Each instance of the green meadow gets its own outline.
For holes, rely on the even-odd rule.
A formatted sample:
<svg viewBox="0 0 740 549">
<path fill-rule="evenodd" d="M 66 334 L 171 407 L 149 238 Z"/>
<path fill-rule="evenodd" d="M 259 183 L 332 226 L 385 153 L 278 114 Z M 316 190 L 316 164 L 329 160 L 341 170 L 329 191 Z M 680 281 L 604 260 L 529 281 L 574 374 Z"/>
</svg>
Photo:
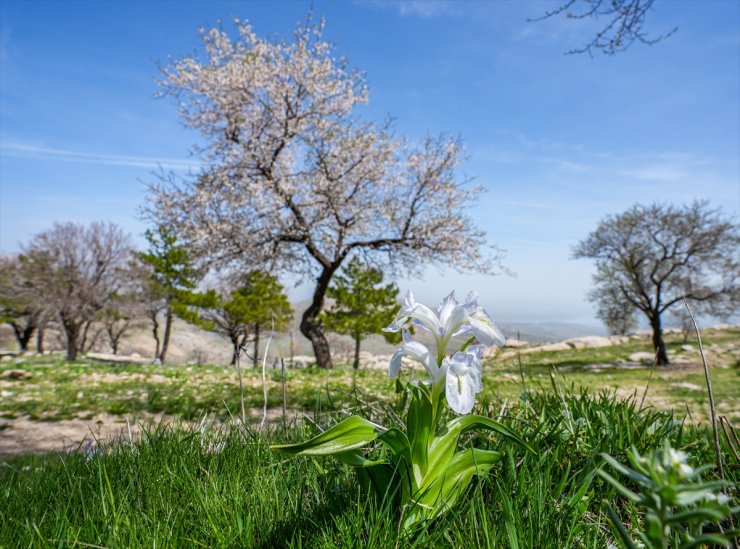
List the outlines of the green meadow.
<svg viewBox="0 0 740 549">
<path fill-rule="evenodd" d="M 670 335 L 669 348 L 676 364 L 664 368 L 623 363 L 631 353 L 649 351 L 647 339 L 606 347 L 527 353 L 508 350 L 484 363 L 484 387 L 477 410 L 511 427 L 537 450 L 532 455 L 488 432 L 465 435 L 461 444 L 503 451 L 502 459 L 485 478 L 476 479 L 454 510 L 410 536 L 400 535 L 400 510 L 369 492 L 359 472 L 331 459 L 288 458 L 271 452 L 268 443 L 301 440 L 355 412 L 390 426 L 403 415 L 404 397 L 385 370 L 352 370 L 346 364 L 329 371 L 314 368 L 266 370 L 268 421 L 259 429 L 263 403 L 262 371 L 245 367 L 243 377 L 247 425 L 239 422 L 239 384 L 235 369 L 221 366 L 125 365 L 86 361 L 70 363 L 50 357 L 36 357 L 3 363 L 0 372 L 19 369 L 31 375 L 26 379 L 2 378 L 0 408 L 5 436 L 11 436 L 15 418 L 31 418 L 53 429 L 56 421 L 106 413 L 148 423 L 133 441 L 125 437 L 91 452 L 29 454 L 0 457 L 0 547 L 470 547 L 618 547 L 603 502 L 610 501 L 628 529 L 642 529 L 640 510 L 596 474 L 606 453 L 623 462 L 631 446 L 644 453 L 669 440 L 674 448 L 687 452 L 691 465 L 714 464 L 704 375 L 698 352 L 688 350 L 678 335 Z M 740 370 L 737 353 L 740 330 L 728 329 L 703 334 L 718 411 L 737 425 L 739 418 Z M 738 459 L 724 434 L 719 437 L 728 481 L 737 482 Z M 717 478 L 712 469 L 704 477 Z"/>
</svg>

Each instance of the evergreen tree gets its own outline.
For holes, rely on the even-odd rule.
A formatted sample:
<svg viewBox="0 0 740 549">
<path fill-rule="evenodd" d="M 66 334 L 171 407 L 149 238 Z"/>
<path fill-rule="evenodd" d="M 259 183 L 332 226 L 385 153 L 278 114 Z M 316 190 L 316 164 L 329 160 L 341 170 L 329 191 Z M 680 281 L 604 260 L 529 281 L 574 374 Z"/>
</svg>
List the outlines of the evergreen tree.
<svg viewBox="0 0 740 549">
<path fill-rule="evenodd" d="M 361 341 L 369 335 L 381 332 L 382 328 L 391 323 L 398 308 L 397 300 L 398 288 L 392 283 L 382 286 L 383 274 L 381 270 L 367 266 L 355 256 L 350 262 L 335 278 L 334 284 L 328 288 L 327 296 L 335 301 L 332 307 L 323 314 L 323 323 L 329 331 L 351 336 L 355 342 L 353 369 L 358 369 Z"/>
<path fill-rule="evenodd" d="M 154 325 L 153 332 L 158 349 L 156 359 L 164 364 L 168 349 L 172 326 L 173 318 L 177 316 L 188 322 L 206 328 L 210 328 L 210 323 L 199 316 L 197 309 L 215 305 L 216 296 L 214 292 L 199 293 L 194 291 L 203 274 L 195 267 L 187 250 L 178 244 L 176 236 L 161 225 L 156 232 L 147 229 L 145 235 L 150 245 L 149 251 L 136 254 L 141 263 L 150 269 L 149 278 L 146 282 L 150 287 L 148 293 L 159 298 L 159 305 L 151 316 Z M 165 328 L 160 347 L 157 316 L 160 311 L 165 311 Z"/>
<path fill-rule="evenodd" d="M 265 325 L 280 330 L 286 328 L 293 317 L 293 312 L 283 287 L 275 277 L 262 271 L 253 270 L 248 273 L 240 285 L 226 296 L 218 296 L 216 305 L 203 314 L 212 324 L 214 331 L 228 337 L 232 344 L 233 350 L 231 365 L 235 365 L 239 353 L 252 337 L 253 346 L 253 366 L 258 366 L 260 332 Z"/>
</svg>

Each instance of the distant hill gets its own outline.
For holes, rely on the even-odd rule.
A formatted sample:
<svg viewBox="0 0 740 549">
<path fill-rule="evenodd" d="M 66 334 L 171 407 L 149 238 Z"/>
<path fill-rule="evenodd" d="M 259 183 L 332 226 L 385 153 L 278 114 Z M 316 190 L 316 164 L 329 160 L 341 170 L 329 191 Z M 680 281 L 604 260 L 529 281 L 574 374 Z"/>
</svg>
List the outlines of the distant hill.
<svg viewBox="0 0 740 549">
<path fill-rule="evenodd" d="M 216 335 L 176 319 L 168 355 L 169 361 L 174 363 L 203 362 L 227 363 L 230 359 L 230 342 Z M 560 322 L 504 322 L 496 323 L 508 338 L 518 338 L 534 344 L 554 342 L 572 338 L 594 335 L 607 335 L 602 326 Z M 308 300 L 291 304 L 295 312 L 294 318 L 288 331 L 274 334 L 270 347 L 270 356 L 290 356 L 292 330 L 294 355 L 313 355 L 311 343 L 300 332 L 301 315 L 308 305 Z M 149 324 L 144 323 L 125 337 L 121 347 L 121 354 L 126 355 L 136 353 L 144 357 L 152 355 L 154 347 Z M 327 334 L 333 351 L 340 357 L 349 359 L 354 349 L 352 338 L 335 334 Z M 362 350 L 374 354 L 391 354 L 395 347 L 385 342 L 382 336 L 375 335 L 362 342 Z M 9 325 L 0 325 L 0 349 L 16 350 L 16 344 Z M 64 346 L 61 334 L 48 333 L 46 337 L 46 347 L 50 350 L 62 350 Z M 109 353 L 105 338 L 101 336 L 94 350 Z M 264 350 L 269 334 L 269 328 L 263 334 L 260 347 Z"/>
<path fill-rule="evenodd" d="M 555 342 L 577 337 L 594 336 L 604 336 L 608 334 L 603 326 L 561 322 L 498 322 L 497 324 L 507 338 L 517 338 L 532 343 L 544 343 Z"/>
</svg>

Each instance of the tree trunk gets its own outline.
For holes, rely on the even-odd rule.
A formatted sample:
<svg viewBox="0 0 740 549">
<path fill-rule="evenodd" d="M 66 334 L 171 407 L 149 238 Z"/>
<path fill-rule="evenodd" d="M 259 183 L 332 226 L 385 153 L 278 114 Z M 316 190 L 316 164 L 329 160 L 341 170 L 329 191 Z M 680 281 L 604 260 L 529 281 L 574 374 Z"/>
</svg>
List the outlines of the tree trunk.
<svg viewBox="0 0 740 549">
<path fill-rule="evenodd" d="M 240 350 L 239 335 L 237 334 L 235 335 L 233 334 L 229 336 L 232 343 L 232 349 L 233 349 L 231 362 L 230 365 L 232 366 L 236 366 Z"/>
<path fill-rule="evenodd" d="M 162 342 L 161 351 L 158 357 L 160 363 L 163 364 L 165 363 L 166 355 L 168 348 L 171 331 L 173 316 L 172 306 L 168 304 L 166 315 L 165 329 Z"/>
<path fill-rule="evenodd" d="M 314 292 L 312 301 L 310 305 L 303 314 L 300 326 L 301 333 L 311 341 L 318 366 L 329 369 L 333 368 L 329 344 L 324 334 L 322 326 L 318 319 L 318 316 L 322 310 L 324 302 L 325 295 L 333 274 L 339 266 L 339 263 L 323 269 L 318 279 Z"/>
<path fill-rule="evenodd" d="M 295 346 L 293 328 L 290 328 L 290 368 L 294 367 Z"/>
<path fill-rule="evenodd" d="M 660 314 L 656 314 L 650 318 L 650 322 L 652 330 L 652 339 L 654 351 L 656 355 L 656 364 L 660 366 L 669 365 L 669 360 L 667 356 L 665 345 L 662 335 L 662 328 Z"/>
<path fill-rule="evenodd" d="M 157 318 L 157 312 L 153 312 L 151 316 L 152 324 L 152 334 L 155 341 L 155 349 L 154 358 L 157 359 L 159 358 L 160 350 L 159 325 Z"/>
<path fill-rule="evenodd" d="M 43 354 L 44 350 L 44 335 L 45 327 L 43 324 L 38 327 L 37 331 L 36 346 L 37 353 Z"/>
<path fill-rule="evenodd" d="M 92 321 L 86 322 L 82 331 L 80 342 L 78 346 L 78 350 L 85 354 L 85 346 L 87 342 L 88 331 Z"/>
<path fill-rule="evenodd" d="M 360 363 L 360 353 L 361 337 L 355 335 L 355 347 L 353 367 L 354 370 L 358 370 Z"/>
<path fill-rule="evenodd" d="M 23 353 L 27 352 L 28 348 L 28 343 L 35 329 L 35 325 L 33 323 L 29 323 L 24 327 L 22 327 L 16 323 L 12 321 L 11 325 L 20 348 L 20 352 Z"/>
<path fill-rule="evenodd" d="M 80 334 L 80 325 L 75 322 L 65 322 L 63 318 L 62 322 L 66 337 L 67 354 L 65 358 L 69 361 L 76 361 L 78 352 L 78 342 Z"/>
<path fill-rule="evenodd" d="M 258 367 L 259 343 L 260 331 L 260 323 L 255 323 L 254 347 L 253 350 L 253 367 L 256 368 Z"/>
</svg>

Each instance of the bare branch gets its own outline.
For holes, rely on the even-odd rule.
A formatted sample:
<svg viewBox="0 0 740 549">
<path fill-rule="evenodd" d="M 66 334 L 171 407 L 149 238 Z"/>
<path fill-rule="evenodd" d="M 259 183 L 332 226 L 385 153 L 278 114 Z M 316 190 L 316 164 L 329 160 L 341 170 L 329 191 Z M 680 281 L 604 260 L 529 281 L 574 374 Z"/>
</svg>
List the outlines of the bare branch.
<svg viewBox="0 0 740 549">
<path fill-rule="evenodd" d="M 603 25 L 584 46 L 570 50 L 567 54 L 576 54 L 587 53 L 592 56 L 595 49 L 607 55 L 612 55 L 625 51 L 636 42 L 651 46 L 673 35 L 678 30 L 678 26 L 665 33 L 651 37 L 644 31 L 644 27 L 647 14 L 652 7 L 655 0 L 568 0 L 557 8 L 547 12 L 541 17 L 528 20 L 534 22 L 561 16 L 572 20 L 597 19 L 605 21 Z"/>
</svg>

